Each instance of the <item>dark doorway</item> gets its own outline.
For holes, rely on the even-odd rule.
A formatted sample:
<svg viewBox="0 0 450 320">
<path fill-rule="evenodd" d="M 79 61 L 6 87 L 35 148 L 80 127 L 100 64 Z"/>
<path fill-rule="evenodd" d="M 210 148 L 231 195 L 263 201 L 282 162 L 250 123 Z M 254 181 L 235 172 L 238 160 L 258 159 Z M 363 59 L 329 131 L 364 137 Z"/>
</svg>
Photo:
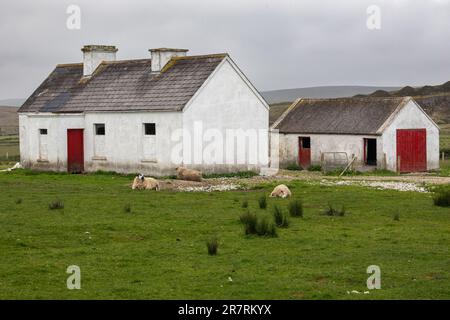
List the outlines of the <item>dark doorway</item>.
<svg viewBox="0 0 450 320">
<path fill-rule="evenodd" d="M 311 164 L 311 154 L 310 137 L 299 137 L 299 152 L 298 156 L 299 166 L 304 169 L 307 169 Z"/>
<path fill-rule="evenodd" d="M 364 163 L 367 165 L 373 165 L 373 166 L 377 165 L 377 141 L 378 140 L 374 139 L 365 138 L 364 141 Z"/>
</svg>

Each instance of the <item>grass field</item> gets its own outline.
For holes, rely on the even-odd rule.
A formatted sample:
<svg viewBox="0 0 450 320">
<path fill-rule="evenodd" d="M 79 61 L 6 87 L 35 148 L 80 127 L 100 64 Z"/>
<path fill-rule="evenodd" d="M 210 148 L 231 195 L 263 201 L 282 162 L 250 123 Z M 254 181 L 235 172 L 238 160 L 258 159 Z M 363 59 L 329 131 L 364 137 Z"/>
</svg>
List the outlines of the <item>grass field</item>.
<svg viewBox="0 0 450 320">
<path fill-rule="evenodd" d="M 207 193 L 178 193 L 167 191 L 133 191 L 129 189 L 130 178 L 116 175 L 79 175 L 32 173 L 25 170 L 0 174 L 0 299 L 24 298 L 29 299 L 92 299 L 96 298 L 153 299 L 374 299 L 450 299 L 450 209 L 433 206 L 430 193 L 419 193 L 376 190 L 353 186 L 328 187 L 300 182 L 288 183 L 295 198 L 303 200 L 305 211 L 304 218 L 291 218 L 289 228 L 278 230 L 278 238 L 269 238 L 244 235 L 238 216 L 244 211 L 241 202 L 248 198 L 250 211 L 269 215 L 274 203 L 286 210 L 289 200 L 269 198 L 267 210 L 259 209 L 257 199 L 270 191 L 274 184 L 258 186 L 257 190 Z M 366 291 L 366 267 L 377 264 L 381 269 L 381 290 L 373 290 L 368 294 L 346 294 L 351 290 Z M 77 264 L 81 269 L 81 290 L 67 290 L 66 285 L 66 267 Z M 328 205 L 345 206 L 347 213 L 342 217 L 331 217 L 320 214 Z M 219 237 L 220 245 L 217 256 L 207 255 L 206 240 L 215 235 Z M 57 199 L 63 201 L 64 209 L 50 210 L 49 203 Z M 398 213 L 401 220 L 395 221 L 392 217 Z M 124 209 L 129 206 L 131 213 Z"/>
<path fill-rule="evenodd" d="M 440 147 L 441 151 L 445 151 L 448 157 L 450 157 L 450 124 L 441 124 L 440 127 Z"/>
<path fill-rule="evenodd" d="M 10 160 L 17 161 L 19 160 L 19 153 L 20 155 L 19 146 L 19 140 L 18 136 L 14 135 L 10 135 L 6 136 L 0 136 L 0 161 Z"/>
</svg>

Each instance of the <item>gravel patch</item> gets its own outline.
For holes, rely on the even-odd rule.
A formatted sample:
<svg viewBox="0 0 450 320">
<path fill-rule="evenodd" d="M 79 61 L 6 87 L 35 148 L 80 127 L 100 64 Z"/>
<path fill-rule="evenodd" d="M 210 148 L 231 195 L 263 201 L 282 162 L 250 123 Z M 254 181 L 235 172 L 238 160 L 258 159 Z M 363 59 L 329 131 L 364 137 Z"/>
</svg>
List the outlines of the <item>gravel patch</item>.
<svg viewBox="0 0 450 320">
<path fill-rule="evenodd" d="M 429 192 L 425 187 L 417 185 L 418 184 L 408 182 L 388 181 L 366 181 L 362 180 L 358 181 L 343 180 L 339 181 L 321 180 L 320 184 L 328 186 L 351 185 L 358 185 L 366 187 L 374 188 L 380 190 L 384 190 L 388 189 L 389 190 L 405 191 L 416 192 L 427 193 Z"/>
<path fill-rule="evenodd" d="M 243 189 L 242 186 L 235 184 L 222 184 L 218 185 L 200 186 L 178 187 L 178 191 L 187 192 L 204 192 L 225 191 L 230 191 Z"/>
</svg>

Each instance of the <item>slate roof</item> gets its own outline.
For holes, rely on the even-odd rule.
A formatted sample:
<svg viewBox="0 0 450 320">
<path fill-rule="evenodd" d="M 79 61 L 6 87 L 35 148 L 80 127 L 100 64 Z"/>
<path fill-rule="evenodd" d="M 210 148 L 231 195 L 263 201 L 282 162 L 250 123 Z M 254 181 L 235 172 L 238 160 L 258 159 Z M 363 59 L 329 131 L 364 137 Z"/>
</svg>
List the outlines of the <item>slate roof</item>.
<svg viewBox="0 0 450 320">
<path fill-rule="evenodd" d="M 300 133 L 323 134 L 379 134 L 377 131 L 397 109 L 404 105 L 411 98 L 397 97 L 395 98 L 349 98 L 327 99 L 301 99 L 288 108 L 284 114 L 274 123 L 274 128 L 279 130 L 280 133 Z"/>
<path fill-rule="evenodd" d="M 24 103 L 18 112 L 82 113 L 88 111 L 162 111 L 181 110 L 225 57 L 226 53 L 214 55 L 177 57 L 171 59 L 159 74 L 151 73 L 151 60 L 147 59 L 106 62 L 102 62 L 90 78 L 83 78 L 83 63 L 75 64 L 58 65 L 48 77 Z"/>
</svg>

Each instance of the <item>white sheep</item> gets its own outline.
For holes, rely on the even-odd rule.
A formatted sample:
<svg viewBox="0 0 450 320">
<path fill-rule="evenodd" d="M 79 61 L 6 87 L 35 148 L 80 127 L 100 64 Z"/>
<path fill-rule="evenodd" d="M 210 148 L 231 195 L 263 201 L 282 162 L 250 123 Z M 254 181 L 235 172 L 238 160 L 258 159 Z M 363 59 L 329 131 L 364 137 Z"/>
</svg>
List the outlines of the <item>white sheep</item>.
<svg viewBox="0 0 450 320">
<path fill-rule="evenodd" d="M 158 180 L 155 179 L 150 177 L 146 177 L 142 174 L 139 174 L 139 175 L 135 177 L 133 182 L 132 187 L 133 190 L 137 189 L 156 190 L 156 191 L 160 190 L 160 186 Z"/>
<path fill-rule="evenodd" d="M 291 192 L 287 186 L 283 184 L 276 186 L 270 195 L 270 197 L 279 197 L 284 198 L 289 197 L 292 195 Z"/>
<path fill-rule="evenodd" d="M 188 169 L 184 167 L 178 167 L 176 168 L 177 174 L 177 179 L 181 180 L 196 181 L 202 181 L 202 176 L 201 172 L 192 169 Z"/>
</svg>

